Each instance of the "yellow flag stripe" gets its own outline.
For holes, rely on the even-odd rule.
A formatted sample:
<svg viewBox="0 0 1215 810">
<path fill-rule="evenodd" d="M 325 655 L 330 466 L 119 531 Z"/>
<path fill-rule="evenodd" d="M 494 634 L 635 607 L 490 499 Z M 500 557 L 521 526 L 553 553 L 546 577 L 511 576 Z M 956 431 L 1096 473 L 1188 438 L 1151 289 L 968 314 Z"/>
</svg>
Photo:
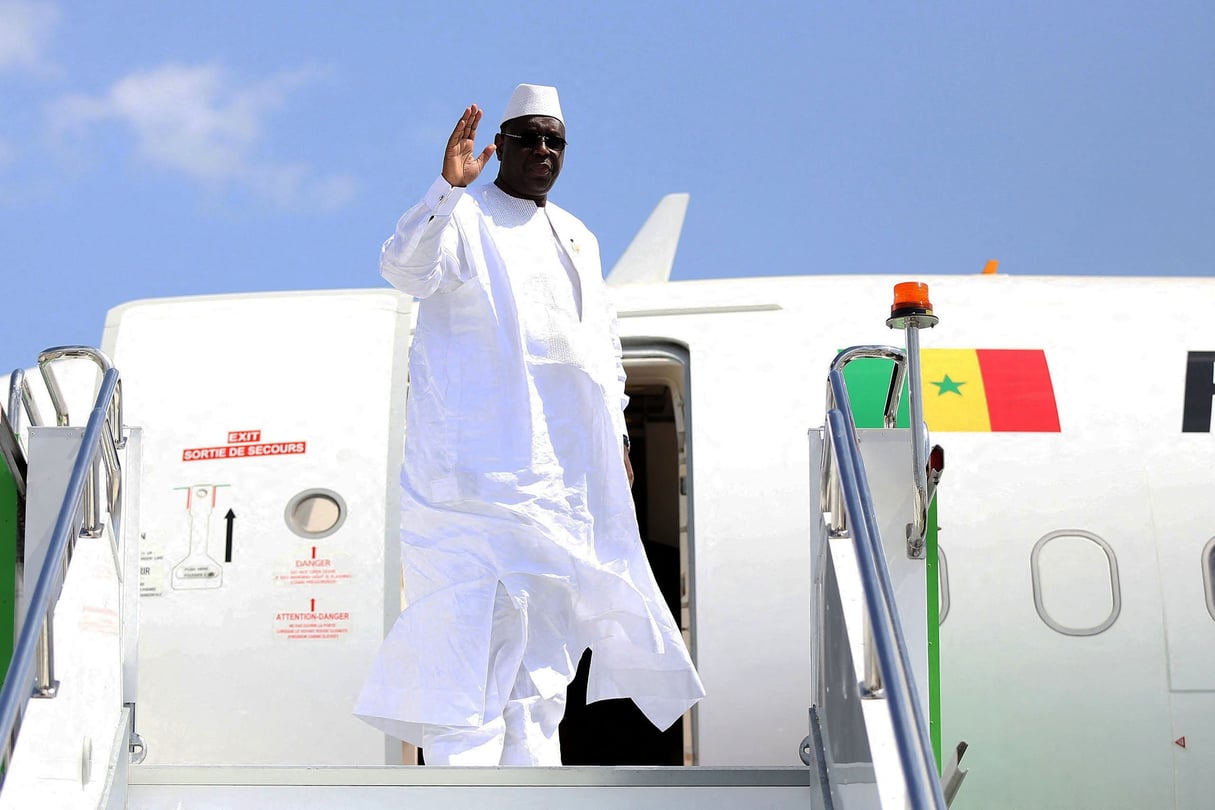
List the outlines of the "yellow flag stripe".
<svg viewBox="0 0 1215 810">
<path fill-rule="evenodd" d="M 977 355 L 974 349 L 927 349 L 921 351 L 921 370 L 925 421 L 931 431 L 976 432 L 989 432 L 991 427 L 983 381 Z"/>
</svg>

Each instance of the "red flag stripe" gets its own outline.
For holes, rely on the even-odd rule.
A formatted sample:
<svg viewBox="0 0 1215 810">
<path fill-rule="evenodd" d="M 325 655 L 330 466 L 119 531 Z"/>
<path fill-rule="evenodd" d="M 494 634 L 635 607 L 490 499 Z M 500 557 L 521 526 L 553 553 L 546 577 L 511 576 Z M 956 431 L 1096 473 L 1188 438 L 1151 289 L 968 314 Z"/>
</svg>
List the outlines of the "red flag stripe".
<svg viewBox="0 0 1215 810">
<path fill-rule="evenodd" d="M 1014 350 L 976 349 L 983 380 L 992 431 L 1045 432 L 1060 432 L 1060 427 L 1051 378 L 1043 350 Z"/>
</svg>

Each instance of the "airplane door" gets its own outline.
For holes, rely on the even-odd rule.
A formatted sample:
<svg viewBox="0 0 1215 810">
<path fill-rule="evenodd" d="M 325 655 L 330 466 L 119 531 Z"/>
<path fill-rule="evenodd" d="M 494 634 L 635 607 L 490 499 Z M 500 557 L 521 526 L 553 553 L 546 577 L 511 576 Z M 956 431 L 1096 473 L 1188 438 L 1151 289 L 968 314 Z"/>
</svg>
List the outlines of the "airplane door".
<svg viewBox="0 0 1215 810">
<path fill-rule="evenodd" d="M 1210 460 L 1215 441 L 1209 433 L 1190 433 L 1157 440 L 1148 463 L 1150 487 L 1165 604 L 1168 641 L 1170 688 L 1175 691 L 1215 690 L 1215 542 L 1215 506 L 1210 497 Z"/>
<path fill-rule="evenodd" d="M 410 299 L 387 289 L 370 291 L 201 297 L 130 303 L 109 314 L 106 347 L 122 375 L 128 423 L 144 427 L 141 538 L 141 615 L 137 725 L 147 745 L 147 764 L 282 764 L 371 765 L 400 762 L 400 748 L 352 715 L 353 704 L 370 662 L 399 608 L 397 481 L 404 425 L 404 391 Z"/>
<path fill-rule="evenodd" d="M 1165 611 L 1172 721 L 1171 740 L 1159 742 L 1172 750 L 1178 807 L 1206 807 L 1215 793 L 1215 772 L 1208 766 L 1215 754 L 1215 510 L 1210 495 L 1210 462 L 1213 438 L 1211 433 L 1182 433 L 1153 442 L 1149 476 Z"/>
</svg>

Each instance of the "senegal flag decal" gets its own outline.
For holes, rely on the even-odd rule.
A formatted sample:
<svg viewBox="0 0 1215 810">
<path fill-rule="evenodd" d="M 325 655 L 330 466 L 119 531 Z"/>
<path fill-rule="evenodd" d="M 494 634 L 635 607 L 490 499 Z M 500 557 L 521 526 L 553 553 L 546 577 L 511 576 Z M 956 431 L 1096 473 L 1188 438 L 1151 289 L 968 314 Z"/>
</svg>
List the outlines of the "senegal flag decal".
<svg viewBox="0 0 1215 810">
<path fill-rule="evenodd" d="M 922 349 L 921 354 L 922 395 L 925 421 L 931 431 L 954 432 L 1060 432 L 1060 426 L 1051 379 L 1044 351 L 1039 349 Z M 849 365 L 845 373 L 857 427 L 876 427 L 881 425 L 880 412 L 892 365 L 887 360 L 858 360 Z M 900 426 L 907 426 L 905 396 L 898 417 Z"/>
<path fill-rule="evenodd" d="M 921 350 L 921 364 L 925 420 L 930 430 L 968 432 L 1059 432 L 1060 428 L 1052 384 L 1044 352 L 1040 350 L 950 349 Z"/>
</svg>

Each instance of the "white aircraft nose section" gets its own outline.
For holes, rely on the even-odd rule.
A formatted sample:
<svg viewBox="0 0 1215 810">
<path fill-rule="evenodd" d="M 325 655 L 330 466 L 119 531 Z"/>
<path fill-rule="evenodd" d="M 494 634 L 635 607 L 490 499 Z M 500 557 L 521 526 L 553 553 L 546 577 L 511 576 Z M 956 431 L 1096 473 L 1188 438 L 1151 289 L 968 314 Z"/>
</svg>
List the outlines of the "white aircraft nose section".
<svg viewBox="0 0 1215 810">
<path fill-rule="evenodd" d="M 669 280 L 689 200 L 689 193 L 673 193 L 663 197 L 606 278 L 606 284 L 613 286 L 643 283 L 662 283 Z"/>
</svg>

